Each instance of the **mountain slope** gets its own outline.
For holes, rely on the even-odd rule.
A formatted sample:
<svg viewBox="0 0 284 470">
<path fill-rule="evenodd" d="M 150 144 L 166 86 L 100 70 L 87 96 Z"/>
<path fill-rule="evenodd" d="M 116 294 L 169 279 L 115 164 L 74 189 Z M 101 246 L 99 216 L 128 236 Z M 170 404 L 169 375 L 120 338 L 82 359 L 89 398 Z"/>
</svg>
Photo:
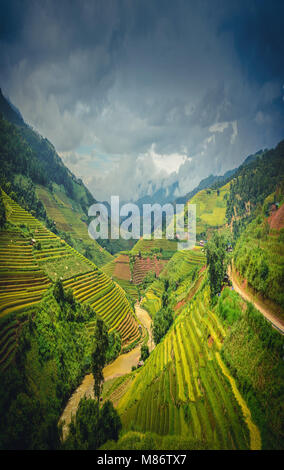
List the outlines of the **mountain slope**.
<svg viewBox="0 0 284 470">
<path fill-rule="evenodd" d="M 251 215 L 254 211 L 257 205 L 262 205 L 266 197 L 275 191 L 276 187 L 284 178 L 284 141 L 281 141 L 276 147 L 261 154 L 255 159 L 244 166 L 243 165 L 239 168 L 231 182 L 230 186 L 230 190 L 227 202 L 226 216 L 229 223 L 233 222 Z"/>
<path fill-rule="evenodd" d="M 196 205 L 196 232 L 197 236 L 202 235 L 206 235 L 207 229 L 217 228 L 225 225 L 226 221 L 226 199 L 228 195 L 229 189 L 229 183 L 215 190 L 211 189 L 205 189 L 199 192 L 191 198 L 187 203 Z"/>
<path fill-rule="evenodd" d="M 284 317 L 284 296 L 283 292 L 284 278 L 284 227 L 283 182 L 282 189 L 280 185 L 277 191 L 267 197 L 262 208 L 257 211 L 256 216 L 248 225 L 238 240 L 234 250 L 234 266 L 238 273 L 246 289 L 250 289 L 254 295 L 258 295 L 260 300 L 267 301 L 271 303 L 270 307 L 283 323 Z"/>
<path fill-rule="evenodd" d="M 201 180 L 198 186 L 191 191 L 185 195 L 176 199 L 174 203 L 182 203 L 184 204 L 189 200 L 196 194 L 201 191 L 205 189 L 217 189 L 217 185 L 219 187 L 223 186 L 230 180 L 237 170 L 237 168 L 235 168 L 235 169 L 227 171 L 223 176 L 209 175 L 208 177 Z"/>
<path fill-rule="evenodd" d="M 8 221 L 12 225 L 1 231 L 0 273 L 1 281 L 0 316 L 6 321 L 7 315 L 11 319 L 15 319 L 13 313 L 21 312 L 40 301 L 44 293 L 51 283 L 59 279 L 63 281 L 64 287 L 72 289 L 76 300 L 90 304 L 97 314 L 103 318 L 109 330 L 115 329 L 120 332 L 124 343 L 128 343 L 139 338 L 138 330 L 131 306 L 126 298 L 124 291 L 101 271 L 89 260 L 85 258 L 63 240 L 48 230 L 36 219 L 23 209 L 8 196 L 3 193 Z M 89 324 L 91 331 L 94 325 Z"/>
<path fill-rule="evenodd" d="M 65 166 L 56 152 L 52 144 L 30 128 L 10 105 L 0 92 L 0 153 L 1 157 L 0 186 L 27 210 L 33 211 L 34 215 L 44 221 L 51 230 L 58 234 L 83 254 L 99 265 L 104 264 L 112 259 L 111 255 L 88 236 L 88 207 L 96 201 L 80 180 L 75 177 Z"/>
</svg>

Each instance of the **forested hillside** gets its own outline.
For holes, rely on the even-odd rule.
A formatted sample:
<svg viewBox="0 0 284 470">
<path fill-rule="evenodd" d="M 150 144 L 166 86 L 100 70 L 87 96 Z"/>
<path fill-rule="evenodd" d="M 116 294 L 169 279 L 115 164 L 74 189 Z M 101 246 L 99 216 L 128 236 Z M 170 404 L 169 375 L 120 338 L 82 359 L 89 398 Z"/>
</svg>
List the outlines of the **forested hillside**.
<svg viewBox="0 0 284 470">
<path fill-rule="evenodd" d="M 256 208 L 264 203 L 265 198 L 276 190 L 277 185 L 283 181 L 284 175 L 284 141 L 281 141 L 275 148 L 265 152 L 246 165 L 240 167 L 230 184 L 230 189 L 227 201 L 226 215 L 228 223 L 232 223 L 236 237 L 242 225 L 242 219 L 251 216 Z"/>
<path fill-rule="evenodd" d="M 29 127 L 18 115 L 0 92 L 0 152 L 1 158 L 0 181 L 0 187 L 23 207 L 45 223 L 47 227 L 62 238 L 88 258 L 98 265 L 104 264 L 112 259 L 111 255 L 94 240 L 91 240 L 88 234 L 88 208 L 96 201 L 81 181 L 77 179 L 65 166 L 51 143 Z"/>
<path fill-rule="evenodd" d="M 265 298 L 269 299 L 277 304 L 284 310 L 284 295 L 283 291 L 284 279 L 284 240 L 283 185 L 275 192 L 266 198 L 263 206 L 257 211 L 256 216 L 244 231 L 238 240 L 234 252 L 234 264 L 236 269 L 242 278 L 258 293 Z"/>
</svg>

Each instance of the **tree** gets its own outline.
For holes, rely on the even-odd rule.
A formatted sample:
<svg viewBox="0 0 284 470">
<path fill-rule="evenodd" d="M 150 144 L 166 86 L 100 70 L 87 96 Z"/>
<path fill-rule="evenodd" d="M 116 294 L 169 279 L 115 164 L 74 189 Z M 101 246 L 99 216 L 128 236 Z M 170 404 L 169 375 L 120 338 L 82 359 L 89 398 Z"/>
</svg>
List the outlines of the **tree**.
<svg viewBox="0 0 284 470">
<path fill-rule="evenodd" d="M 156 345 L 159 343 L 170 327 L 173 321 L 173 319 L 171 311 L 169 308 L 161 308 L 156 314 L 154 318 L 153 327 L 153 335 L 154 341 Z"/>
<path fill-rule="evenodd" d="M 87 246 L 85 250 L 85 257 L 91 260 L 92 258 L 92 253 L 90 247 L 91 246 Z"/>
<path fill-rule="evenodd" d="M 120 418 L 110 401 L 105 402 L 101 409 L 99 407 L 99 403 L 93 399 L 84 397 L 80 401 L 75 417 L 73 417 L 69 427 L 69 433 L 65 443 L 64 444 L 64 449 L 73 450 L 93 450 L 97 449 L 108 440 L 117 440 L 122 426 Z"/>
<path fill-rule="evenodd" d="M 216 295 L 221 292 L 223 278 L 226 273 L 229 258 L 226 250 L 227 246 L 227 242 L 226 238 L 223 234 L 219 234 L 219 233 L 215 231 L 210 241 L 207 243 L 206 248 L 207 264 L 209 268 L 209 277 L 211 296 L 212 298 Z"/>
<path fill-rule="evenodd" d="M 112 361 L 117 358 L 121 351 L 121 337 L 119 333 L 115 330 L 109 334 L 108 339 L 109 337 L 109 342 L 107 351 L 106 356 L 106 362 L 108 363 Z"/>
<path fill-rule="evenodd" d="M 140 290 L 138 286 L 136 286 L 138 296 L 138 300 L 140 303 L 141 299 L 141 294 Z"/>
<path fill-rule="evenodd" d="M 67 292 L 64 292 L 64 300 L 69 303 L 70 306 L 74 308 L 75 306 L 76 301 L 75 300 L 72 289 L 70 288 L 65 291 Z"/>
<path fill-rule="evenodd" d="M 142 345 L 141 348 L 141 353 L 140 360 L 141 360 L 145 361 L 149 356 L 149 349 L 147 345 Z"/>
<path fill-rule="evenodd" d="M 163 307 L 167 307 L 169 299 L 168 298 L 168 292 L 167 290 L 163 292 L 162 295 L 162 305 Z"/>
<path fill-rule="evenodd" d="M 94 333 L 94 346 L 92 354 L 92 371 L 94 379 L 94 394 L 98 401 L 99 401 L 102 390 L 102 387 L 104 379 L 103 373 L 103 369 L 106 363 L 106 356 L 108 348 L 109 343 L 107 327 L 106 326 L 102 319 L 98 318 L 96 322 Z"/>
<path fill-rule="evenodd" d="M 59 280 L 55 282 L 53 293 L 54 291 L 54 296 L 58 303 L 59 303 L 65 300 L 64 288 L 61 280 Z"/>
<path fill-rule="evenodd" d="M 142 286 L 145 291 L 149 284 L 151 284 L 156 279 L 156 275 L 155 271 L 148 271 L 143 281 Z"/>
<path fill-rule="evenodd" d="M 108 440 L 117 440 L 119 436 L 119 433 L 122 427 L 120 418 L 111 401 L 107 400 L 104 404 L 100 411 L 99 428 L 99 436 L 102 443 L 106 442 Z"/>
<path fill-rule="evenodd" d="M 0 228 L 3 228 L 6 222 L 6 214 L 5 205 L 4 205 L 2 196 L 0 196 Z"/>
</svg>

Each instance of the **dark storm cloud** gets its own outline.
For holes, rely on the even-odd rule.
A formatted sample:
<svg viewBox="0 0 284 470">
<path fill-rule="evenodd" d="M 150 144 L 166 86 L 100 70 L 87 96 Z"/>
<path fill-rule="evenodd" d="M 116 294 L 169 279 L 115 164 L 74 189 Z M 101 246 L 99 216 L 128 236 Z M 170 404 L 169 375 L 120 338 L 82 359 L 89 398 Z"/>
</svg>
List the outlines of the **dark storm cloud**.
<svg viewBox="0 0 284 470">
<path fill-rule="evenodd" d="M 283 119 L 284 47 L 282 39 L 284 6 L 282 1 L 247 0 L 153 1 L 124 0 L 110 1 L 44 1 L 23 0 L 2 2 L 0 42 L 0 82 L 3 90 L 20 109 L 27 120 L 54 143 L 71 169 L 79 176 L 83 177 L 98 198 L 107 198 L 107 193 L 116 192 L 126 198 L 139 196 L 141 192 L 178 179 L 180 184 L 180 192 L 187 192 L 209 173 L 223 172 L 239 164 L 246 155 L 261 148 L 274 145 L 284 136 Z"/>
</svg>

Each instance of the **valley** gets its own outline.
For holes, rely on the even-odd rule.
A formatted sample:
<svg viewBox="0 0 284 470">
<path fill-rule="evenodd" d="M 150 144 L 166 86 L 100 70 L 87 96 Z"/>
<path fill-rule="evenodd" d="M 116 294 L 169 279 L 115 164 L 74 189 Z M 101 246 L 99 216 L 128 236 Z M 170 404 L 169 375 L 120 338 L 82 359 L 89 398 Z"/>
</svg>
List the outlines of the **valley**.
<svg viewBox="0 0 284 470">
<path fill-rule="evenodd" d="M 222 177 L 205 179 L 195 191 L 190 192 L 186 203 L 196 205 L 196 244 L 191 250 L 179 250 L 177 239 L 152 239 L 95 241 L 88 236 L 88 208 L 95 200 L 83 183 L 64 166 L 51 143 L 37 134 L 22 121 L 9 118 L 1 116 L 0 142 L 3 161 L 0 177 L 0 370 L 1 380 L 0 407 L 3 418 L 0 427 L 0 447 L 10 449 L 72 449 L 135 450 L 143 449 L 242 450 L 281 449 L 284 443 L 283 376 L 283 261 L 284 145 L 282 141 L 273 149 L 252 155 L 238 168 Z"/>
</svg>

